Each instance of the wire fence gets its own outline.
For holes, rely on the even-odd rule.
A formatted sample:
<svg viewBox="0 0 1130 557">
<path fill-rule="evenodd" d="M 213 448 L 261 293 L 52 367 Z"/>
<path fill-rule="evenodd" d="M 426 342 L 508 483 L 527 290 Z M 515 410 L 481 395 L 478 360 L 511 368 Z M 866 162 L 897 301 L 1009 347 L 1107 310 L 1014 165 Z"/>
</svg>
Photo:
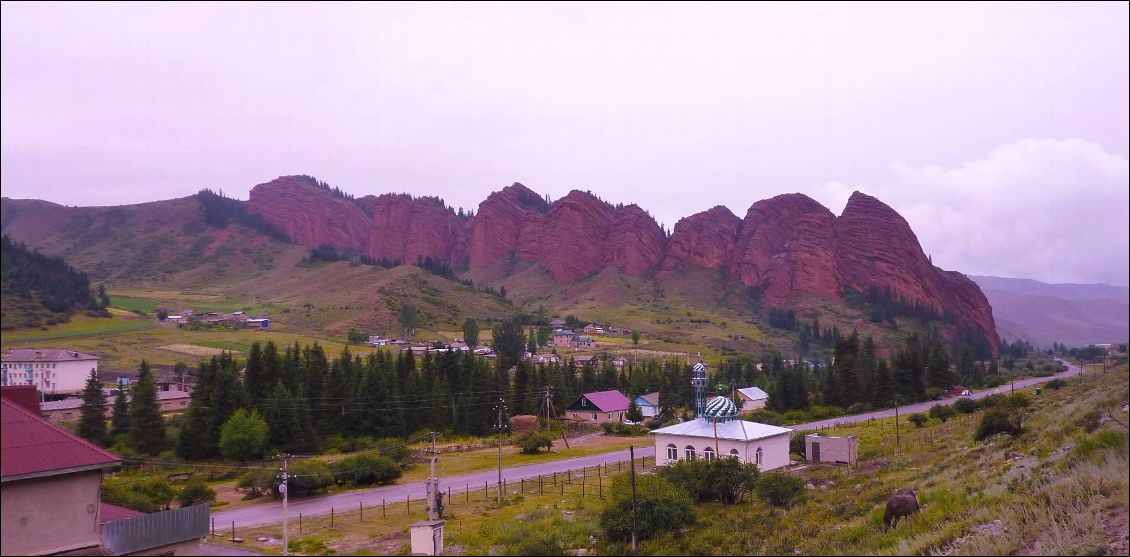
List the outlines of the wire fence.
<svg viewBox="0 0 1130 557">
<path fill-rule="evenodd" d="M 615 461 L 510 481 L 505 479 L 500 483 L 486 481 L 480 484 L 447 485 L 443 496 L 444 512 L 451 512 L 477 504 L 497 502 L 500 492 L 502 499 L 507 500 L 520 495 L 543 495 L 576 496 L 601 500 L 605 498 L 610 484 L 609 477 L 629 472 L 630 461 Z M 359 502 L 356 507 L 331 507 L 328 514 L 305 516 L 301 512 L 289 518 L 290 534 L 300 536 L 324 529 L 332 530 L 350 523 L 363 523 L 383 522 L 417 514 L 426 518 L 427 511 L 426 498 L 406 496 L 400 499 L 382 498 L 379 503 Z M 261 529 L 264 525 L 236 527 L 234 521 L 229 524 L 217 524 L 213 516 L 210 534 L 212 541 L 228 541 L 234 543 L 243 543 L 238 532 Z M 655 456 L 636 457 L 636 473 L 655 469 Z"/>
</svg>

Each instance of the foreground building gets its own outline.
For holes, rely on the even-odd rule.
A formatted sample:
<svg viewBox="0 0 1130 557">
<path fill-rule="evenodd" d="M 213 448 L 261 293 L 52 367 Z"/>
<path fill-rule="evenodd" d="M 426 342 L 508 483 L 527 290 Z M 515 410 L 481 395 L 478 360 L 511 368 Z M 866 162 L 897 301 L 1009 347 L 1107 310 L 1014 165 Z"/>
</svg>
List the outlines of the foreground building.
<svg viewBox="0 0 1130 557">
<path fill-rule="evenodd" d="M 105 554 L 101 539 L 100 492 L 103 470 L 121 464 L 118 457 L 82 439 L 52 425 L 38 416 L 38 408 L 27 408 L 7 397 L 0 397 L 0 487 L 0 555 Z"/>
<path fill-rule="evenodd" d="M 720 396 L 713 399 L 708 405 L 705 401 L 705 367 L 700 362 L 694 366 L 692 376 L 696 405 L 696 419 L 651 431 L 655 435 L 656 465 L 669 464 L 681 459 L 693 460 L 699 458 L 710 460 L 721 457 L 734 458 L 742 462 L 755 464 L 762 471 L 784 467 L 789 464 L 789 442 L 792 429 L 738 419 L 736 406 L 730 399 Z"/>
</svg>

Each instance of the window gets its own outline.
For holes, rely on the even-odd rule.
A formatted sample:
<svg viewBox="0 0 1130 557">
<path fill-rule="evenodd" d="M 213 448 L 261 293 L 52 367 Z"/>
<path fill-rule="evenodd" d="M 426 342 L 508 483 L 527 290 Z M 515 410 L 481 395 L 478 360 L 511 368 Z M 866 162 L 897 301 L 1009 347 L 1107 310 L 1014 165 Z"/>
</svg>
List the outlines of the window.
<svg viewBox="0 0 1130 557">
<path fill-rule="evenodd" d="M 762 447 L 758 447 L 755 452 L 755 463 L 759 468 L 762 464 L 762 460 L 763 452 L 761 448 Z"/>
<path fill-rule="evenodd" d="M 583 398 L 582 397 L 581 402 L 582 407 L 588 406 L 587 405 L 587 399 Z"/>
<path fill-rule="evenodd" d="M 678 459 L 677 447 L 673 444 L 667 444 L 667 460 L 674 461 Z"/>
<path fill-rule="evenodd" d="M 713 461 L 715 457 L 715 453 L 714 449 L 710 447 L 706 447 L 703 452 L 705 460 L 709 461 Z"/>
<path fill-rule="evenodd" d="M 695 448 L 689 445 L 685 447 L 685 454 L 687 460 L 695 460 Z"/>
<path fill-rule="evenodd" d="M 592 414 L 592 420 L 595 421 L 597 420 L 597 414 L 593 413 L 595 414 Z"/>
<path fill-rule="evenodd" d="M 739 451 L 735 448 L 736 449 L 731 449 L 729 455 L 731 459 L 738 460 L 740 459 L 740 455 Z"/>
</svg>

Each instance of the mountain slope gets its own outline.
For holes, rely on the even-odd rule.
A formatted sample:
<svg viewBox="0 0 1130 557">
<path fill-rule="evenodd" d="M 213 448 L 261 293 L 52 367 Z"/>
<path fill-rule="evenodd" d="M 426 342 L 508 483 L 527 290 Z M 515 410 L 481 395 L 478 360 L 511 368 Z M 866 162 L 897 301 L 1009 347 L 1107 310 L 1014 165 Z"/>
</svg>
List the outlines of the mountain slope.
<svg viewBox="0 0 1130 557">
<path fill-rule="evenodd" d="M 674 339 L 689 338 L 677 321 L 686 318 L 703 334 L 690 337 L 720 345 L 762 338 L 760 326 L 770 308 L 794 308 L 800 318 L 831 317 L 845 330 L 866 329 L 896 341 L 895 318 L 934 322 L 954 344 L 971 343 L 980 354 L 995 352 L 999 343 L 991 308 L 978 287 L 959 273 L 933 267 L 904 218 L 876 199 L 855 193 L 839 217 L 803 194 L 786 194 L 753 203 L 741 219 L 722 206 L 681 220 L 669 238 L 647 212 L 635 205 L 612 205 L 588 192 L 576 191 L 551 202 L 518 183 L 487 196 L 474 216 L 453 210 L 437 197 L 388 194 L 355 198 L 307 176 L 285 176 L 253 187 L 248 202 L 202 196 L 124 207 L 69 208 L 30 201 L 5 201 L 4 231 L 52 254 L 65 255 L 94 277 L 155 287 L 212 288 L 230 292 L 298 299 L 310 284 L 291 279 L 312 276 L 300 263 L 309 249 L 330 246 L 353 257 L 392 266 L 400 262 L 453 269 L 465 280 L 505 290 L 520 306 L 626 322 Z M 372 284 L 387 279 L 374 267 L 375 276 L 339 271 L 352 286 L 339 294 L 353 298 L 342 306 L 371 305 Z M 506 308 L 490 295 L 472 289 L 448 293 L 492 315 Z M 327 325 L 343 327 L 349 319 L 387 319 L 383 312 L 351 312 Z M 335 289 L 322 278 L 312 278 L 313 298 Z M 413 299 L 436 300 L 420 286 Z M 850 307 L 860 303 L 882 304 L 883 308 Z M 745 322 L 741 332 L 727 328 Z"/>
<path fill-rule="evenodd" d="M 1049 346 L 1054 342 L 1075 346 L 1092 343 L 1112 343 L 1125 342 L 1130 335 L 1130 292 L 1129 288 L 1100 284 L 1050 284 L 1028 279 L 976 276 L 971 278 L 980 285 L 993 307 L 999 333 L 1005 339 L 1024 339 L 1039 346 Z"/>
</svg>

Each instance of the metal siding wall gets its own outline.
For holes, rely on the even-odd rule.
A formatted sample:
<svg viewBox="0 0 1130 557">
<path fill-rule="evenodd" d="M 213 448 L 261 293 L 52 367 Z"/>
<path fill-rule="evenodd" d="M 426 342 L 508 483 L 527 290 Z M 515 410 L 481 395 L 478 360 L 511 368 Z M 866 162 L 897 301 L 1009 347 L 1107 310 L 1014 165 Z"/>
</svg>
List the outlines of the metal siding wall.
<svg viewBox="0 0 1130 557">
<path fill-rule="evenodd" d="M 190 507 L 166 511 L 129 519 L 110 522 L 103 525 L 102 536 L 104 545 L 116 554 L 130 553 L 204 537 L 209 533 L 209 504 L 201 504 Z"/>
</svg>

